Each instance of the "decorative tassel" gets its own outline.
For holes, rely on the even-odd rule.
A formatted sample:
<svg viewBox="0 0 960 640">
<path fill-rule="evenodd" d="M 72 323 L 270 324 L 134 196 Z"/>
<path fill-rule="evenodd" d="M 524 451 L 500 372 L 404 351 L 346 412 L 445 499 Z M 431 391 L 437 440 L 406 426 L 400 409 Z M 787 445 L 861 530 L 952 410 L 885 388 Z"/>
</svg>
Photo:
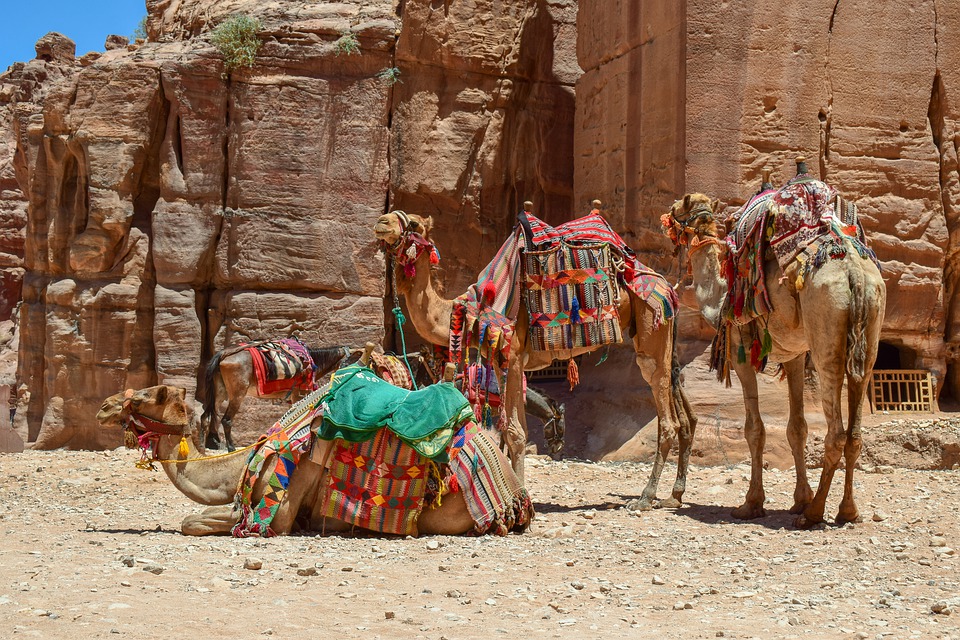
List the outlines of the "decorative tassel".
<svg viewBox="0 0 960 640">
<path fill-rule="evenodd" d="M 571 323 L 575 324 L 579 324 L 581 322 L 580 313 L 580 305 L 577 297 L 574 296 L 571 306 L 570 317 Z"/>
<path fill-rule="evenodd" d="M 752 344 L 751 349 L 751 363 L 754 368 L 758 370 L 761 368 L 761 354 L 762 346 L 760 340 L 755 338 Z"/>
<path fill-rule="evenodd" d="M 738 348 L 737 356 L 737 360 L 738 364 L 746 363 L 746 353 L 745 348 L 742 343 Z"/>
<path fill-rule="evenodd" d="M 737 298 L 735 302 L 734 312 L 737 318 L 742 316 L 745 303 L 745 296 L 742 292 Z"/>
<path fill-rule="evenodd" d="M 762 343 L 762 349 L 761 353 L 762 357 L 766 357 L 768 355 L 772 352 L 772 337 L 767 329 L 768 328 L 764 328 L 764 333 Z"/>
<path fill-rule="evenodd" d="M 447 482 L 447 486 L 451 494 L 452 493 L 458 493 L 460 490 L 459 484 L 456 476 L 452 474 Z"/>
<path fill-rule="evenodd" d="M 493 302 L 496 296 L 496 287 L 492 281 L 487 281 L 483 286 L 482 297 L 485 302 L 489 305 Z"/>
<path fill-rule="evenodd" d="M 437 487 L 437 491 L 436 496 L 433 502 L 430 506 L 432 508 L 437 508 L 442 506 L 442 496 L 444 488 L 444 481 L 436 464 L 431 460 L 427 460 L 427 477 L 435 480 Z"/>
<path fill-rule="evenodd" d="M 178 453 L 180 457 L 185 458 L 189 453 L 189 446 L 185 437 L 186 436 L 182 436 L 178 446 Z"/>
<path fill-rule="evenodd" d="M 407 263 L 403 265 L 404 275 L 408 278 L 414 278 L 416 274 L 416 269 L 414 263 Z"/>
<path fill-rule="evenodd" d="M 493 413 L 491 405 L 487 402 L 483 407 L 483 418 L 482 423 L 485 428 L 492 429 L 494 428 Z"/>
<path fill-rule="evenodd" d="M 436 265 L 440 263 L 440 257 L 439 252 L 435 246 L 431 245 L 431 251 L 429 259 L 431 264 Z"/>
<path fill-rule="evenodd" d="M 568 361 L 567 380 L 570 386 L 571 391 L 580 383 L 578 366 L 575 359 L 571 358 Z"/>
</svg>

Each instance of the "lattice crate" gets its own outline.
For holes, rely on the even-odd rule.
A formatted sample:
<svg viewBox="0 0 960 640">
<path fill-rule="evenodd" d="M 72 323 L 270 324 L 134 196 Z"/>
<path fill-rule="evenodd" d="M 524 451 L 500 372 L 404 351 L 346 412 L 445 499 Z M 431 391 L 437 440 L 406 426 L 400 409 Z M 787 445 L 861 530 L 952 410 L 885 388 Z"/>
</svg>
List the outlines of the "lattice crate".
<svg viewBox="0 0 960 640">
<path fill-rule="evenodd" d="M 933 393 L 932 377 L 928 370 L 874 370 L 870 382 L 870 400 L 873 411 L 904 412 L 935 412 Z"/>
</svg>

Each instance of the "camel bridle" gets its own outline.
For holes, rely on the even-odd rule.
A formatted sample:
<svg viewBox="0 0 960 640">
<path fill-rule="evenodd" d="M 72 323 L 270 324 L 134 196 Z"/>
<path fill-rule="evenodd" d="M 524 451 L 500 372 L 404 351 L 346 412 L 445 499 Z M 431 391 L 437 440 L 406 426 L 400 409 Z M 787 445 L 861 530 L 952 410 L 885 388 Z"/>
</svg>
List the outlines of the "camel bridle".
<svg viewBox="0 0 960 640">
<path fill-rule="evenodd" d="M 181 447 L 185 446 L 188 429 L 187 423 L 182 424 L 166 423 L 142 414 L 134 410 L 132 406 L 134 392 L 131 388 L 124 392 L 124 399 L 121 405 L 120 421 L 124 434 L 124 444 L 129 448 L 137 448 L 141 450 L 141 460 L 137 463 L 137 467 L 154 469 L 152 462 L 158 460 L 157 448 L 156 444 L 162 435 L 181 436 Z"/>
</svg>

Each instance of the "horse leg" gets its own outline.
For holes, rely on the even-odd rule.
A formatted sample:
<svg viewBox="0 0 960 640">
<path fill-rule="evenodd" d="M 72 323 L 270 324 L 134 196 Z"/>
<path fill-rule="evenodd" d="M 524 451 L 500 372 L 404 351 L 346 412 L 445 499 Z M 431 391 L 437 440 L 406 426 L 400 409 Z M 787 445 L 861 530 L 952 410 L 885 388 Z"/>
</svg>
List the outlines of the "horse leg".
<svg viewBox="0 0 960 640">
<path fill-rule="evenodd" d="M 805 456 L 805 450 L 808 432 L 808 426 L 803 413 L 803 396 L 805 353 L 791 360 L 783 365 L 787 377 L 789 393 L 789 417 L 787 427 L 787 437 L 794 458 L 796 473 L 796 482 L 794 494 L 794 503 L 789 512 L 798 515 L 808 506 L 813 496 L 813 492 L 809 484 Z"/>
<path fill-rule="evenodd" d="M 220 366 L 220 373 L 227 400 L 227 406 L 222 415 L 221 422 L 228 451 L 234 451 L 236 447 L 232 437 L 232 420 L 238 412 L 241 404 L 251 384 L 256 384 L 255 374 L 250 356 L 246 351 L 242 351 L 221 361 Z"/>
<path fill-rule="evenodd" d="M 744 435 L 749 447 L 751 458 L 751 477 L 749 487 L 743 504 L 732 511 L 732 515 L 739 519 L 752 519 L 765 516 L 766 512 L 764 508 L 765 496 L 763 485 L 763 452 L 766 436 L 765 427 L 760 416 L 756 370 L 750 362 L 733 364 L 742 388 L 745 410 Z"/>
</svg>

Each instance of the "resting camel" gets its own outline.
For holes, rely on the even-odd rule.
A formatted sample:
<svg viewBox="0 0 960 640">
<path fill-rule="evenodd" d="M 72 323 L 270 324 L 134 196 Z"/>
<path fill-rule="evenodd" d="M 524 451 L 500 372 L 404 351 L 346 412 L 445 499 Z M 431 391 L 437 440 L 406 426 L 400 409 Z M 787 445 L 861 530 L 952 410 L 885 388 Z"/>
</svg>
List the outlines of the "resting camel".
<svg viewBox="0 0 960 640">
<path fill-rule="evenodd" d="M 863 398 L 876 356 L 885 306 L 885 286 L 878 268 L 849 245 L 846 257 L 829 260 L 807 276 L 800 291 L 795 288 L 799 265 L 795 260 L 784 272 L 773 255 L 767 252 L 763 267 L 773 311 L 741 327 L 748 337 L 764 322 L 773 341 L 769 362 L 782 364 L 789 386 L 789 416 L 786 431 L 795 462 L 796 483 L 791 513 L 798 514 L 795 525 L 804 529 L 823 521 L 827 495 L 842 455 L 845 459 L 844 493 L 835 522 L 840 523 L 858 521 L 860 517 L 854 498 L 854 468 L 861 450 L 861 415 Z M 716 214 L 719 202 L 696 192 L 673 204 L 671 215 L 687 238 L 696 297 L 705 320 L 719 328 L 721 310 L 729 286 L 721 271 L 728 245 L 718 238 Z M 733 516 L 745 520 L 764 516 L 763 453 L 766 435 L 758 404 L 757 372 L 750 363 L 733 358 L 731 363 L 741 384 L 746 412 L 744 432 L 751 454 L 751 479 L 744 503 L 733 511 Z M 828 426 L 821 477 L 815 496 L 808 481 L 804 455 L 808 429 L 803 410 L 804 362 L 808 350 L 819 375 L 823 408 Z M 845 430 L 841 413 L 841 391 L 845 376 L 848 390 L 848 424 Z M 742 344 L 749 353 L 750 345 L 740 330 L 730 332 L 734 354 Z"/>
<path fill-rule="evenodd" d="M 233 420 L 246 396 L 266 398 L 298 400 L 312 390 L 296 387 L 292 390 L 263 395 L 258 392 L 257 376 L 251 356 L 247 348 L 256 345 L 239 345 L 216 352 L 208 364 L 205 373 L 206 391 L 202 400 L 204 411 L 201 422 L 202 440 L 207 448 L 219 448 L 220 444 L 216 423 L 218 415 L 223 430 L 225 443 L 228 451 L 233 451 L 235 447 L 231 433 Z M 333 370 L 352 353 L 349 347 L 339 346 L 315 349 L 306 348 L 317 368 L 312 379 L 317 380 Z"/>
<path fill-rule="evenodd" d="M 649 305 L 621 285 L 619 296 L 619 316 L 623 335 L 632 335 L 637 363 L 644 378 L 651 386 L 658 416 L 658 447 L 650 478 L 640 498 L 629 503 L 627 508 L 645 510 L 658 504 L 665 507 L 680 507 L 686 483 L 686 476 L 696 423 L 695 418 L 679 382 L 679 370 L 674 371 L 676 364 L 673 318 L 656 327 L 654 314 Z M 448 346 L 454 300 L 442 298 L 433 286 L 429 251 L 423 251 L 414 263 L 414 273 L 410 277 L 395 258 L 394 270 L 397 292 L 404 296 L 412 323 L 422 338 L 436 345 Z M 429 236 L 433 219 L 399 212 L 392 212 L 380 216 L 374 228 L 375 236 L 392 258 L 405 253 L 419 237 L 432 245 Z M 545 368 L 557 359 L 564 360 L 602 348 L 598 346 L 552 351 L 534 351 L 528 339 L 529 318 L 525 306 L 521 304 L 507 364 L 508 371 L 533 371 Z M 507 419 L 504 439 L 513 468 L 522 481 L 527 430 L 521 376 L 509 375 L 501 396 Z M 679 436 L 678 471 L 671 498 L 657 502 L 656 493 L 659 479 L 675 433 Z"/>
<path fill-rule="evenodd" d="M 229 534 L 241 517 L 241 512 L 233 506 L 238 484 L 247 463 L 247 452 L 242 450 L 207 458 L 196 451 L 196 418 L 186 402 L 184 389 L 165 385 L 161 385 L 139 390 L 115 394 L 105 400 L 97 417 L 102 428 L 125 428 L 138 438 L 145 436 L 155 441 L 155 456 L 176 488 L 193 501 L 210 506 L 199 513 L 185 516 L 180 530 L 186 535 Z M 319 484 L 321 477 L 321 466 L 302 456 L 291 479 L 285 498 L 271 524 L 274 533 L 284 535 L 298 530 L 332 532 L 348 531 L 353 527 L 348 523 L 318 515 L 321 511 Z M 458 535 L 473 531 L 474 523 L 461 492 L 444 494 L 441 507 L 423 509 L 417 521 L 418 533 L 434 535 Z M 256 505 L 264 495 L 266 480 L 262 479 L 254 488 L 251 503 Z M 503 457 L 504 472 L 509 473 L 509 467 Z M 487 437 L 482 433 L 474 437 Z"/>
<path fill-rule="evenodd" d="M 543 424 L 544 438 L 550 456 L 556 458 L 563 447 L 565 431 L 565 406 L 557 402 L 544 391 L 536 387 L 528 386 L 526 394 L 525 413 L 540 419 Z"/>
</svg>

